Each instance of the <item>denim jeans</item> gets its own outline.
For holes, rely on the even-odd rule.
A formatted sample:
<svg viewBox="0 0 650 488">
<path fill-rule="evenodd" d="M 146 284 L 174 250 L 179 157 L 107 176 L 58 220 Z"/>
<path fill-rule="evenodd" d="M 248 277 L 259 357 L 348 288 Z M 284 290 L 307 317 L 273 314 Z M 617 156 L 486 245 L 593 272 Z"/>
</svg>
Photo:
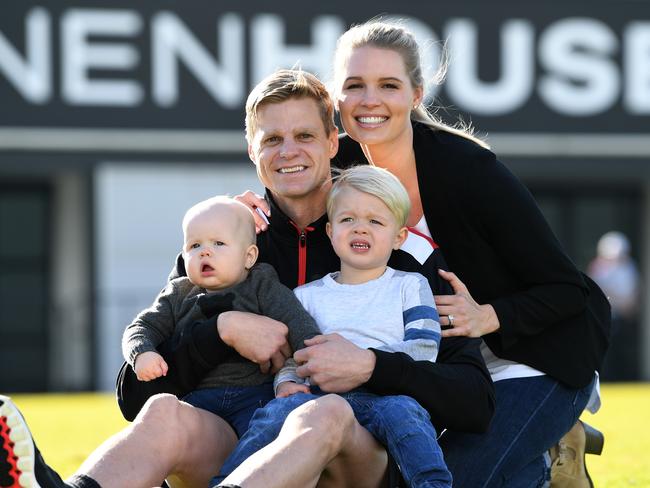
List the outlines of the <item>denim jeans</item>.
<svg viewBox="0 0 650 488">
<path fill-rule="evenodd" d="M 201 389 L 193 391 L 183 397 L 183 401 L 197 407 L 208 411 L 220 417 L 231 425 L 240 439 L 248 428 L 251 418 L 257 409 L 262 407 L 274 398 L 273 383 L 266 383 L 261 385 L 244 387 L 234 386 Z"/>
<path fill-rule="evenodd" d="M 360 390 L 355 390 L 341 395 L 351 406 L 359 423 L 363 426 L 380 442 L 385 445 L 399 466 L 403 476 L 411 487 L 451 487 L 451 476 L 445 465 L 441 450 L 437 442 L 435 430 L 431 424 L 428 412 L 409 396 L 379 396 Z M 278 435 L 285 420 L 291 411 L 308 401 L 318 399 L 322 394 L 298 393 L 286 398 L 277 398 L 255 413 L 248 431 L 240 441 L 222 467 L 218 477 L 213 478 L 210 487 L 218 484 L 238 466 L 251 455 L 274 440 Z"/>
<path fill-rule="evenodd" d="M 455 488 L 491 488 L 495 487 L 528 488 L 544 486 L 550 476 L 549 467 L 544 455 L 576 422 L 588 401 L 594 382 L 582 389 L 573 389 L 548 376 L 502 380 L 495 383 L 496 397 L 496 411 L 487 434 L 471 434 L 447 431 L 439 439 L 448 466 L 453 475 Z"/>
</svg>

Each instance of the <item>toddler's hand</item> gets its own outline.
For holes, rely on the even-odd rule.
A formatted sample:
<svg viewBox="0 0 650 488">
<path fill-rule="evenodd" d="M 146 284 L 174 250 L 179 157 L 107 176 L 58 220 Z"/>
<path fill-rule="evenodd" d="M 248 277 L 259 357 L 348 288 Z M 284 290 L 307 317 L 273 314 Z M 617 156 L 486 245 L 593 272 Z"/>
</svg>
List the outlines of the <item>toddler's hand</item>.
<svg viewBox="0 0 650 488">
<path fill-rule="evenodd" d="M 276 398 L 280 398 L 287 397 L 300 392 L 305 393 L 310 393 L 309 385 L 296 383 L 292 381 L 286 381 L 278 385 L 276 394 Z"/>
<path fill-rule="evenodd" d="M 136 358 L 134 368 L 138 380 L 143 381 L 150 381 L 159 377 L 167 375 L 168 366 L 162 356 L 156 352 L 149 351 L 139 354 Z"/>
</svg>

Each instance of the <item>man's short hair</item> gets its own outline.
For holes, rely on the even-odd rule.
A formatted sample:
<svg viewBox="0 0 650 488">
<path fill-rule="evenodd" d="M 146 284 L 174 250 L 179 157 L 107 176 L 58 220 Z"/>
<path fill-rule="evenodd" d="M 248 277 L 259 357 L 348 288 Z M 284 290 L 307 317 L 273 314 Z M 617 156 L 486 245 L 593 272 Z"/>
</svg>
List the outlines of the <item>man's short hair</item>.
<svg viewBox="0 0 650 488">
<path fill-rule="evenodd" d="M 359 191 L 379 198 L 389 209 L 399 227 L 405 227 L 412 206 L 407 191 L 397 177 L 387 170 L 379 167 L 368 165 L 358 165 L 342 171 L 333 178 L 333 184 L 327 200 L 327 214 L 331 221 L 338 195 L 344 188 L 349 187 Z"/>
<path fill-rule="evenodd" d="M 313 74 L 297 69 L 280 69 L 259 82 L 249 95 L 246 104 L 246 138 L 250 143 L 257 129 L 257 110 L 263 105 L 271 103 L 278 103 L 295 98 L 311 98 L 317 103 L 326 133 L 329 137 L 332 131 L 338 131 L 334 121 L 334 107 L 330 96 L 324 84 Z"/>
</svg>

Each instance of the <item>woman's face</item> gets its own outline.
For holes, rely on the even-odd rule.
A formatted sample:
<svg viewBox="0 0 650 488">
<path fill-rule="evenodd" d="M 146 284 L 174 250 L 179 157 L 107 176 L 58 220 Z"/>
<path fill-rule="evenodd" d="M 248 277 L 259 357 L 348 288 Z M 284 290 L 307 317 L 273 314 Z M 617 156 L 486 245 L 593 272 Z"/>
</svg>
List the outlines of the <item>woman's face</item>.
<svg viewBox="0 0 650 488">
<path fill-rule="evenodd" d="M 369 46 L 354 48 L 347 63 L 337 77 L 337 97 L 336 102 L 344 129 L 353 139 L 362 144 L 368 145 L 389 143 L 411 132 L 410 112 L 422 99 L 422 87 L 413 88 L 402 57 L 397 51 Z"/>
</svg>

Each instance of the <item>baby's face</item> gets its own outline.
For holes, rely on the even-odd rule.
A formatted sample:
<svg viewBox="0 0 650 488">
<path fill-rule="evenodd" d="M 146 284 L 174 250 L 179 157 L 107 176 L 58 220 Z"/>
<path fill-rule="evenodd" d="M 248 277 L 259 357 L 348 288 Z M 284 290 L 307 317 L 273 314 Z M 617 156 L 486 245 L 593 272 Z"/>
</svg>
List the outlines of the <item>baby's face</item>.
<svg viewBox="0 0 650 488">
<path fill-rule="evenodd" d="M 185 239 L 183 253 L 187 274 L 192 283 L 208 290 L 213 291 L 233 286 L 243 281 L 247 275 L 247 271 L 254 263 L 257 256 L 254 245 L 251 245 L 246 232 L 242 231 L 241 227 L 249 224 L 242 221 L 239 213 L 228 205 L 218 205 L 193 217 L 187 224 L 185 231 Z"/>
</svg>

